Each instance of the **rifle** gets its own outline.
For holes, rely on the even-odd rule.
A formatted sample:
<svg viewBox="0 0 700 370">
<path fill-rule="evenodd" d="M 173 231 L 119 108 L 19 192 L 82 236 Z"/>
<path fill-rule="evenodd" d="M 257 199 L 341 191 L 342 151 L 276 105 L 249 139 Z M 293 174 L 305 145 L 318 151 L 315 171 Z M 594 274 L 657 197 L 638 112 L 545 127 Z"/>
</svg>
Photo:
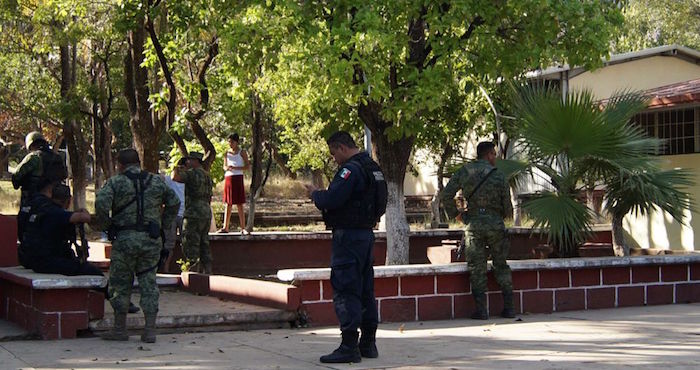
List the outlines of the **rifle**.
<svg viewBox="0 0 700 370">
<path fill-rule="evenodd" d="M 459 260 L 461 259 L 464 254 L 466 243 L 465 234 L 463 234 L 461 239 L 457 242 L 457 246 L 456 259 Z"/>
<path fill-rule="evenodd" d="M 89 245 L 86 237 L 84 225 L 83 223 L 77 225 L 80 238 L 80 246 L 75 242 L 76 248 L 76 252 L 79 259 L 81 263 L 86 263 L 89 256 Z"/>
</svg>

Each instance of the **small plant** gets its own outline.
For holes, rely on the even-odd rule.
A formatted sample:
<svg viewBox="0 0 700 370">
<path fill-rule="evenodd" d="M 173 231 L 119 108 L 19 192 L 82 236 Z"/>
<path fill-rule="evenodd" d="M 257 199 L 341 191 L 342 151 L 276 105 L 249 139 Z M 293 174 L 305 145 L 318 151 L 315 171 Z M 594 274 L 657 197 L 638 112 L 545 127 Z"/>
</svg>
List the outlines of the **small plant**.
<svg viewBox="0 0 700 370">
<path fill-rule="evenodd" d="M 191 263 L 190 261 L 187 261 L 183 259 L 180 259 L 175 262 L 180 266 L 181 273 L 182 272 L 188 272 L 190 271 Z"/>
</svg>

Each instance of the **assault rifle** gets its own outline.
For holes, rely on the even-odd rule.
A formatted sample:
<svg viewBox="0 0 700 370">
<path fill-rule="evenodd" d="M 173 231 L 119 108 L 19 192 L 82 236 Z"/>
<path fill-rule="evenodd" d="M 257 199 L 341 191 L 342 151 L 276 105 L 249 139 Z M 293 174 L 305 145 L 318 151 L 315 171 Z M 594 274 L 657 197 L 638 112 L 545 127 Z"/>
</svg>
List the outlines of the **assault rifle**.
<svg viewBox="0 0 700 370">
<path fill-rule="evenodd" d="M 85 231 L 84 224 L 81 223 L 77 226 L 80 238 L 80 245 L 75 243 L 77 255 L 81 263 L 86 263 L 89 256 L 89 245 L 86 236 Z"/>
</svg>

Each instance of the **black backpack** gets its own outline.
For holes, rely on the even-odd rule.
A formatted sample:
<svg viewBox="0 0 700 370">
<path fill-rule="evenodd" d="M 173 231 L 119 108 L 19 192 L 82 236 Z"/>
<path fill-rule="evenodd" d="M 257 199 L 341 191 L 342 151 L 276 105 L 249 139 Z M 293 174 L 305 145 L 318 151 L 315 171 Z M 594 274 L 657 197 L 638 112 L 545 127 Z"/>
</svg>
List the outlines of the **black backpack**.
<svg viewBox="0 0 700 370">
<path fill-rule="evenodd" d="M 51 182 L 53 183 L 62 182 L 68 178 L 68 171 L 63 157 L 59 154 L 54 152 L 47 147 L 43 147 L 39 153 L 42 164 L 42 169 L 41 182 Z"/>
</svg>

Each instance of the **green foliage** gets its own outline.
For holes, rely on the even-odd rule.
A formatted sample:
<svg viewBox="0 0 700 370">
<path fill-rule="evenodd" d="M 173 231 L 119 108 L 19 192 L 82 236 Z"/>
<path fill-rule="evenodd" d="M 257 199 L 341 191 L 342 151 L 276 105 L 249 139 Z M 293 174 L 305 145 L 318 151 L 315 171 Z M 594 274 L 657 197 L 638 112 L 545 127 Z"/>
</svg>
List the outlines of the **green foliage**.
<svg viewBox="0 0 700 370">
<path fill-rule="evenodd" d="M 676 44 L 700 50 L 700 3 L 696 0 L 628 0 L 624 12 L 624 25 L 618 39 L 614 45 L 614 52 L 624 52 L 635 51 L 663 45 Z"/>
<path fill-rule="evenodd" d="M 511 129 L 517 136 L 516 152 L 528 163 L 505 162 L 503 166 L 515 177 L 528 173 L 536 173 L 549 182 L 553 190 L 541 192 L 522 205 L 537 226 L 549 228 L 549 243 L 556 244 L 563 255 L 571 255 L 590 231 L 591 213 L 578 199 L 585 189 L 595 184 L 606 184 L 607 209 L 614 215 L 621 217 L 631 211 L 647 213 L 657 205 L 680 221 L 683 211 L 691 206 L 689 195 L 681 189 L 691 184 L 689 173 L 681 170 L 661 171 L 653 154 L 658 153 L 661 144 L 659 140 L 646 137 L 641 128 L 631 122 L 632 117 L 646 106 L 646 100 L 641 94 L 625 92 L 615 94 L 602 109 L 587 91 L 573 92 L 563 101 L 558 91 L 527 87 L 513 90 L 513 105 L 518 115 L 518 120 Z"/>
</svg>

